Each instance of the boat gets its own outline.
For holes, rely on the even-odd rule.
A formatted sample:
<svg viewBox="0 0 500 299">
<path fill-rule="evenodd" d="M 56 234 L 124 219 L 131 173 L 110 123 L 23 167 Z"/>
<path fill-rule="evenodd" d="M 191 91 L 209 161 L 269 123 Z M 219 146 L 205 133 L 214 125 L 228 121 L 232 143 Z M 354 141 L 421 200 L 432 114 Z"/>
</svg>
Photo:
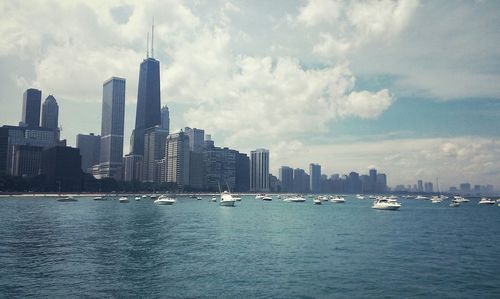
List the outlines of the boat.
<svg viewBox="0 0 500 299">
<path fill-rule="evenodd" d="M 337 203 L 345 203 L 345 198 L 340 196 L 335 196 L 331 198 L 330 201 L 330 202 Z"/>
<path fill-rule="evenodd" d="M 401 206 L 401 204 L 396 201 L 390 201 L 386 198 L 380 198 L 375 201 L 374 202 L 372 206 L 373 209 L 386 210 L 398 210 Z"/>
<path fill-rule="evenodd" d="M 66 196 L 68 197 L 58 198 L 57 201 L 62 202 L 74 202 L 79 201 L 72 196 Z"/>
<path fill-rule="evenodd" d="M 135 201 L 140 201 L 141 199 L 141 197 L 140 196 L 136 196 L 135 199 Z"/>
<path fill-rule="evenodd" d="M 265 195 L 261 198 L 261 199 L 265 201 L 272 201 L 273 198 L 271 197 L 273 196 Z"/>
<path fill-rule="evenodd" d="M 128 203 L 129 201 L 128 197 L 120 197 L 119 200 L 120 203 Z"/>
<path fill-rule="evenodd" d="M 495 201 L 498 203 L 500 203 L 500 198 Z"/>
<path fill-rule="evenodd" d="M 456 207 L 460 206 L 460 203 L 456 201 L 452 201 L 449 205 L 451 207 Z"/>
<path fill-rule="evenodd" d="M 285 202 L 305 202 L 306 200 L 307 199 L 301 196 L 290 196 L 284 199 Z"/>
<path fill-rule="evenodd" d="M 220 206 L 229 206 L 233 207 L 234 206 L 236 201 L 228 191 L 223 191 L 221 194 L 220 199 L 220 203 L 219 201 Z"/>
<path fill-rule="evenodd" d="M 317 205 L 321 205 L 322 203 L 321 196 L 318 197 L 314 199 L 314 204 Z"/>
<path fill-rule="evenodd" d="M 145 195 L 142 195 L 141 198 L 143 199 L 145 199 L 149 196 Z"/>
<path fill-rule="evenodd" d="M 216 202 L 217 200 L 218 199 L 214 196 L 213 195 L 210 201 L 212 202 Z"/>
<path fill-rule="evenodd" d="M 197 200 L 202 200 L 202 198 L 203 197 L 199 196 L 198 195 Z"/>
<path fill-rule="evenodd" d="M 321 201 L 328 201 L 328 198 L 325 196 L 321 195 L 315 198 L 318 199 Z"/>
<path fill-rule="evenodd" d="M 356 197 L 358 199 L 365 199 L 365 197 L 363 195 L 359 194 L 357 194 Z"/>
<path fill-rule="evenodd" d="M 388 199 L 395 200 L 399 199 L 398 198 L 397 196 L 393 195 L 392 195 L 388 197 Z"/>
<path fill-rule="evenodd" d="M 158 197 L 158 195 L 152 194 L 148 196 L 151 198 L 149 199 L 157 199 Z"/>
<path fill-rule="evenodd" d="M 239 196 L 233 196 L 233 200 L 234 199 L 237 201 L 241 201 L 241 197 Z"/>
<path fill-rule="evenodd" d="M 443 201 L 441 197 L 439 196 L 432 196 L 431 201 L 433 203 L 441 203 Z"/>
<path fill-rule="evenodd" d="M 97 196 L 93 198 L 93 200 L 100 201 L 100 200 L 104 200 L 104 198 L 100 196 Z"/>
<path fill-rule="evenodd" d="M 484 197 L 477 203 L 480 204 L 495 204 L 495 201 L 491 199 Z"/>
<path fill-rule="evenodd" d="M 421 195 L 419 195 L 415 197 L 415 199 L 420 200 L 429 200 L 429 198 Z"/>
<path fill-rule="evenodd" d="M 262 200 L 265 196 L 265 194 L 259 194 L 255 196 L 255 200 L 256 199 Z"/>
<path fill-rule="evenodd" d="M 176 199 L 168 196 L 166 195 L 161 195 L 156 200 L 155 199 L 153 203 L 159 205 L 173 205 L 176 201 Z"/>
<path fill-rule="evenodd" d="M 469 202 L 469 199 L 467 199 L 461 196 L 454 196 L 453 201 L 460 203 L 464 203 Z"/>
</svg>

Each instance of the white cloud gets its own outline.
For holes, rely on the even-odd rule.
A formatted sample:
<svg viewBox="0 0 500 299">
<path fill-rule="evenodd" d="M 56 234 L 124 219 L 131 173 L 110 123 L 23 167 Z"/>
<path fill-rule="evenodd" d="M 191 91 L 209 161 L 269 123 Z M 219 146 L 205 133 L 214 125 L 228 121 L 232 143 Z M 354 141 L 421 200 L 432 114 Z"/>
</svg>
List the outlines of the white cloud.
<svg viewBox="0 0 500 299">
<path fill-rule="evenodd" d="M 334 23 L 341 13 L 342 5 L 341 1 L 331 0 L 310 0 L 306 5 L 300 8 L 297 17 L 298 22 L 305 24 L 307 26 L 313 26 L 326 23 Z"/>
</svg>

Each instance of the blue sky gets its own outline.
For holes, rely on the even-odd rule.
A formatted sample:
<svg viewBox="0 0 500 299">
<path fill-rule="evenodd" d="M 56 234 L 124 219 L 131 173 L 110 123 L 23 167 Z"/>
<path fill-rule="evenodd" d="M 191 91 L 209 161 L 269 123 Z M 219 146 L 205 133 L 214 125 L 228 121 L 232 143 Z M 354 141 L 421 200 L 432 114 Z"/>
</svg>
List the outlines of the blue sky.
<svg viewBox="0 0 500 299">
<path fill-rule="evenodd" d="M 271 149 L 271 170 L 275 175 L 282 164 L 307 169 L 310 162 L 319 162 L 325 174 L 346 173 L 352 170 L 363 173 L 373 166 L 388 174 L 389 185 L 412 184 L 418 179 L 434 181 L 437 176 L 444 188 L 464 182 L 500 185 L 500 117 L 500 4 L 496 1 L 354 1 L 326 0 L 282 1 L 105 1 L 47 1 L 33 3 L 4 1 L 0 5 L 0 103 L 0 124 L 16 124 L 20 119 L 23 90 L 30 87 L 41 88 L 43 98 L 53 93 L 60 106 L 60 122 L 63 128 L 62 136 L 74 146 L 76 133 L 100 132 L 102 83 L 111 76 L 119 76 L 127 79 L 125 134 L 125 154 L 134 122 L 139 64 L 145 56 L 146 35 L 155 16 L 155 56 L 161 61 L 162 103 L 170 106 L 173 129 L 187 126 L 203 128 L 214 137 L 216 144 L 235 148 L 244 152 L 262 147 Z"/>
</svg>

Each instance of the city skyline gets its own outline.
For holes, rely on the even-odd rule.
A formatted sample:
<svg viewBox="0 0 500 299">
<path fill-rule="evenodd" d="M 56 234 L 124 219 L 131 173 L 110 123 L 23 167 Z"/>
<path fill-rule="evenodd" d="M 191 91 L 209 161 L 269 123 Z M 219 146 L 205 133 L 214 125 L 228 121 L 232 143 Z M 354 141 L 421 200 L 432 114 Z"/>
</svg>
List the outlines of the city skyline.
<svg viewBox="0 0 500 299">
<path fill-rule="evenodd" d="M 413 1 L 379 2 L 375 8 L 357 3 L 350 5 L 340 2 L 312 1 L 262 6 L 228 2 L 214 8 L 176 3 L 168 15 L 156 17 L 156 54 L 161 62 L 161 104 L 169 104 L 173 133 L 186 126 L 201 128 L 213 135 L 218 144 L 247 152 L 263 146 L 271 151 L 270 170 L 275 176 L 282 165 L 305 169 L 313 161 L 321 165 L 325 174 L 357 172 L 364 173 L 373 166 L 388 174 L 390 186 L 411 184 L 419 178 L 432 182 L 437 176 L 444 188 L 466 182 L 499 185 L 499 128 L 498 71 L 481 66 L 498 58 L 498 35 L 486 26 L 498 9 L 498 4 L 486 3 L 465 4 L 457 8 L 447 2 L 435 3 Z M 40 29 L 18 23 L 41 7 L 22 7 L 27 13 L 12 13 L 15 8 L 3 3 L 12 12 L 3 20 L 15 26 L 0 26 L 7 39 L 0 49 L 0 63 L 4 80 L 0 100 L 7 113 L 0 114 L 2 123 L 14 125 L 20 120 L 22 92 L 31 87 L 42 90 L 42 97 L 53 94 L 60 107 L 59 123 L 63 128 L 60 136 L 72 145 L 78 133 L 99 133 L 100 117 L 99 86 L 105 79 L 116 75 L 127 79 L 125 118 L 125 153 L 130 152 L 127 141 L 133 126 L 138 83 L 137 65 L 144 57 L 144 40 L 154 11 L 162 11 L 162 3 L 147 7 L 141 4 L 101 7 L 90 2 L 85 5 L 96 24 L 83 27 L 90 20 L 74 20 L 67 18 L 76 7 L 61 4 L 56 7 L 68 24 L 81 25 L 82 30 L 93 30 L 96 34 L 82 33 L 63 28 L 53 31 L 55 44 L 50 40 L 36 40 L 36 33 L 51 34 L 54 24 L 50 22 Z M 482 15 L 477 28 L 465 27 L 444 16 L 447 11 L 468 16 Z M 400 50 L 406 50 L 411 59 L 402 54 L 394 55 L 394 60 L 404 67 L 415 61 L 431 61 L 425 71 L 414 64 L 406 72 L 387 59 Z M 374 29 L 354 17 L 362 11 L 387 21 Z M 263 21 L 275 30 L 258 39 L 259 29 L 248 25 L 249 15 Z M 279 35 L 291 31 L 297 32 L 298 40 L 310 33 L 313 37 L 294 52 L 296 40 L 286 41 Z M 16 30 L 30 32 L 23 47 L 16 47 L 20 42 L 9 39 Z M 314 92 L 326 93 L 327 99 L 301 92 L 293 86 L 310 86 Z M 367 51 L 378 45 L 387 51 L 387 55 L 376 50 L 372 54 L 380 62 L 374 65 L 368 59 Z M 439 21 L 443 25 L 428 38 L 423 34 Z M 246 45 L 260 45 L 243 50 L 236 45 L 246 37 Z M 343 33 L 331 31 L 339 23 L 350 29 Z M 209 14 L 220 8 L 220 13 L 211 24 Z M 444 55 L 433 41 L 455 55 Z M 447 39 L 449 33 L 460 33 L 457 39 Z M 486 41 L 476 41 L 479 29 Z M 464 49 L 460 52 L 452 51 L 457 43 Z M 430 65 L 441 58 L 443 67 Z M 289 88 L 282 88 L 285 78 L 289 78 Z M 439 53 L 432 55 L 426 52 L 428 47 Z M 331 9 L 317 10 L 317 4 Z M 108 39 L 102 40 L 109 33 L 117 33 Z M 331 93 L 330 88 L 338 89 L 339 94 Z M 276 94 L 283 95 L 284 100 L 277 100 Z M 195 33 L 189 39 L 185 32 Z M 73 73 L 80 68 L 82 74 Z M 414 44 L 416 50 L 408 50 Z"/>
</svg>

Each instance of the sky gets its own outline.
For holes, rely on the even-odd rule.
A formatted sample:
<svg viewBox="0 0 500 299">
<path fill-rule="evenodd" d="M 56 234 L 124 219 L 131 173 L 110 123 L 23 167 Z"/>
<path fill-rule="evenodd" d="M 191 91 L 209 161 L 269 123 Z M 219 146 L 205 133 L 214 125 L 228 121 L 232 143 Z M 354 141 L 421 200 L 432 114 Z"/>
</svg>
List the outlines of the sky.
<svg viewBox="0 0 500 299">
<path fill-rule="evenodd" d="M 308 169 L 309 163 L 320 163 L 324 174 L 358 172 L 364 174 L 372 167 L 388 174 L 388 185 L 414 184 L 417 179 L 433 182 L 438 178 L 441 189 L 463 183 L 500 185 L 500 1 L 395 1 L 280 0 L 270 1 L 123 1 L 14 1 L 0 0 L 0 124 L 16 124 L 21 120 L 22 94 L 28 87 L 41 89 L 43 99 L 52 93 L 59 103 L 62 135 L 74 147 L 77 133 L 100 133 L 103 82 L 112 76 L 126 78 L 125 153 L 129 153 L 129 141 L 135 119 L 139 65 L 146 56 L 146 39 L 155 18 L 154 57 L 161 62 L 161 101 L 170 107 L 172 132 L 186 126 L 202 128 L 214 139 L 217 146 L 227 146 L 247 153 L 256 148 L 270 149 L 270 171 L 277 176 L 280 165 Z"/>
</svg>

